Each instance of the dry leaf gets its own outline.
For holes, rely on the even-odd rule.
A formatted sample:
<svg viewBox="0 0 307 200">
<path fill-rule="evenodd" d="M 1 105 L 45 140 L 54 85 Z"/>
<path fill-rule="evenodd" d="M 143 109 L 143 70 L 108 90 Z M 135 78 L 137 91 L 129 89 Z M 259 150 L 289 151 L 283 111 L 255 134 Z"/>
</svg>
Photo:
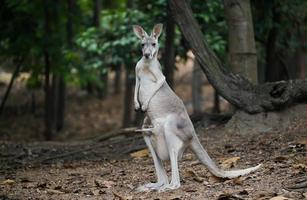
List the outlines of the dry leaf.
<svg viewBox="0 0 307 200">
<path fill-rule="evenodd" d="M 210 176 L 209 177 L 208 182 L 211 184 L 220 183 L 224 181 L 226 179 L 220 178 L 212 175 Z"/>
<path fill-rule="evenodd" d="M 277 162 L 283 162 L 288 160 L 290 158 L 287 156 L 278 156 L 274 158 L 274 161 Z"/>
<path fill-rule="evenodd" d="M 192 179 L 200 183 L 203 183 L 205 179 L 203 177 L 197 176 Z"/>
<path fill-rule="evenodd" d="M 15 183 L 15 181 L 10 179 L 6 179 L 8 180 L 4 180 L 1 184 L 2 185 L 11 185 Z"/>
<path fill-rule="evenodd" d="M 299 169 L 307 169 L 307 165 L 302 163 L 297 164 L 293 165 L 294 168 Z"/>
<path fill-rule="evenodd" d="M 186 176 L 189 177 L 193 177 L 197 176 L 196 173 L 192 170 L 187 170 L 186 172 Z"/>
<path fill-rule="evenodd" d="M 303 138 L 305 139 L 301 139 L 296 141 L 298 144 L 307 145 L 307 138 Z"/>
<path fill-rule="evenodd" d="M 234 166 L 240 158 L 241 157 L 234 157 L 227 159 L 222 162 L 221 164 L 223 168 L 229 168 L 234 167 Z"/>
<path fill-rule="evenodd" d="M 146 157 L 150 154 L 149 153 L 148 149 L 144 149 L 137 151 L 130 154 L 130 156 L 134 158 L 139 158 Z"/>
<path fill-rule="evenodd" d="M 246 177 L 239 177 L 232 179 L 232 182 L 237 185 L 242 185 L 244 180 L 246 180 Z"/>
<path fill-rule="evenodd" d="M 243 200 L 243 199 L 234 195 L 230 194 L 221 194 L 218 198 L 218 200 Z"/>
<path fill-rule="evenodd" d="M 281 196 L 277 196 L 270 199 L 271 200 L 292 200 L 292 199 Z"/>
<path fill-rule="evenodd" d="M 94 180 L 95 185 L 102 188 L 110 188 L 114 186 L 115 185 L 117 184 L 113 181 L 107 181 L 97 180 L 98 179 Z"/>
<path fill-rule="evenodd" d="M 96 196 L 100 195 L 101 191 L 97 189 L 96 190 L 92 190 L 93 195 Z"/>
<path fill-rule="evenodd" d="M 47 193 L 50 194 L 64 194 L 64 192 L 58 190 L 50 189 L 46 189 Z"/>
<path fill-rule="evenodd" d="M 113 191 L 113 195 L 121 200 L 132 200 L 133 198 L 133 196 L 130 196 L 126 197 L 119 194 Z"/>
</svg>

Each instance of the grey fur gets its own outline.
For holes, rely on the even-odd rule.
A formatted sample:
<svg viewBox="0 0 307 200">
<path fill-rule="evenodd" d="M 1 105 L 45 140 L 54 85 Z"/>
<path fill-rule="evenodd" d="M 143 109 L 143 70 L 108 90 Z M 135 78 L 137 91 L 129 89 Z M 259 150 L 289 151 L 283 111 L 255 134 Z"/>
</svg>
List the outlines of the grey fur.
<svg viewBox="0 0 307 200">
<path fill-rule="evenodd" d="M 210 172 L 216 176 L 224 178 L 233 178 L 247 174 L 258 169 L 260 165 L 246 169 L 238 170 L 226 171 L 219 169 L 199 142 L 192 123 L 181 99 L 174 93 L 165 80 L 165 76 L 162 73 L 160 64 L 157 58 L 158 50 L 158 38 L 162 30 L 162 25 L 158 24 L 154 28 L 150 36 L 139 26 L 134 26 L 134 31 L 141 40 L 143 47 L 143 56 L 136 65 L 136 82 L 134 99 L 135 109 L 141 109 L 146 112 L 146 117 L 142 129 L 138 130 L 144 133 L 144 139 L 148 147 L 153 158 L 157 176 L 157 183 L 150 183 L 138 188 L 139 191 L 150 190 L 152 189 L 162 191 L 179 188 L 180 186 L 180 180 L 178 166 L 178 162 L 186 148 L 191 148 L 202 163 L 207 167 Z M 162 163 L 161 162 L 170 159 L 172 171 L 171 181 L 169 181 Z M 149 57 L 144 56 L 149 53 Z"/>
</svg>

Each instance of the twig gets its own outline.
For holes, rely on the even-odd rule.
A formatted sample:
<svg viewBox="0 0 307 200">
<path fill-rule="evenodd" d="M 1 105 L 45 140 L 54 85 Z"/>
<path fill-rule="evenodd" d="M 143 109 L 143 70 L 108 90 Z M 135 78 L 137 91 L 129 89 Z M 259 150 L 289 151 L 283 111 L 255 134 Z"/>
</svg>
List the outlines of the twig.
<svg viewBox="0 0 307 200">
<path fill-rule="evenodd" d="M 288 189 L 296 189 L 307 188 L 307 180 L 302 180 L 304 181 L 301 181 L 297 183 L 296 183 L 293 185 L 286 188 Z"/>
<path fill-rule="evenodd" d="M 121 129 L 108 132 L 98 136 L 92 139 L 91 140 L 95 142 L 101 142 L 111 138 L 114 137 L 121 135 L 133 134 L 137 133 L 134 131 L 138 128 L 134 127 L 128 127 L 130 128 L 125 128 Z"/>
</svg>

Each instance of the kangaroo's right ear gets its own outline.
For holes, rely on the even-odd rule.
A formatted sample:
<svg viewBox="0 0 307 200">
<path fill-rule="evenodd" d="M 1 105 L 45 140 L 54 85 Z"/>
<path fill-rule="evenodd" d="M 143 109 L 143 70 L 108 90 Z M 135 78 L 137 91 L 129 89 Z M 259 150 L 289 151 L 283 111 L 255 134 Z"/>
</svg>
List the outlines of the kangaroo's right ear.
<svg viewBox="0 0 307 200">
<path fill-rule="evenodd" d="M 146 32 L 145 32 L 141 26 L 137 25 L 133 25 L 133 30 L 135 34 L 138 38 L 142 39 L 146 36 L 148 36 Z"/>
</svg>

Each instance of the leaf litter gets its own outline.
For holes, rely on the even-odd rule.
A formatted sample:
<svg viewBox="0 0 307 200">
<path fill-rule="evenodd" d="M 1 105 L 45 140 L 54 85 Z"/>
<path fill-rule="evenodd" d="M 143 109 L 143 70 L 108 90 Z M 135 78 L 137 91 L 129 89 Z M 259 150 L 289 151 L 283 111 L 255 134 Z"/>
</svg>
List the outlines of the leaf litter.
<svg viewBox="0 0 307 200">
<path fill-rule="evenodd" d="M 228 170 L 250 167 L 260 163 L 264 164 L 259 170 L 249 175 L 232 179 L 221 179 L 211 175 L 203 165 L 199 163 L 194 155 L 189 151 L 185 154 L 179 165 L 181 180 L 181 188 L 176 190 L 163 193 L 153 192 L 137 192 L 136 188 L 143 184 L 156 181 L 155 171 L 152 160 L 147 149 L 134 150 L 130 155 L 128 150 L 145 142 L 140 138 L 134 139 L 128 136 L 120 141 L 106 141 L 92 151 L 85 152 L 68 157 L 56 159 L 45 163 L 34 164 L 36 160 L 90 146 L 88 143 L 49 143 L 19 144 L 4 142 L 0 143 L 0 155 L 9 155 L 0 157 L 0 197 L 15 199 L 27 199 L 31 198 L 48 199 L 168 199 L 206 199 L 210 200 L 219 199 L 264 199 L 269 200 L 306 199 L 307 185 L 296 189 L 291 189 L 290 186 L 297 186 L 307 180 L 307 171 L 306 167 L 307 159 L 305 142 L 307 137 L 307 128 L 303 122 L 299 132 L 297 127 L 283 132 L 273 132 L 256 135 L 241 135 L 224 131 L 223 126 L 210 129 L 198 129 L 199 136 L 202 143 L 208 151 L 209 155 L 216 161 L 220 161 L 219 166 Z M 170 176 L 170 166 L 166 163 L 167 172 Z M 32 154 L 21 154 L 25 149 Z"/>
</svg>

